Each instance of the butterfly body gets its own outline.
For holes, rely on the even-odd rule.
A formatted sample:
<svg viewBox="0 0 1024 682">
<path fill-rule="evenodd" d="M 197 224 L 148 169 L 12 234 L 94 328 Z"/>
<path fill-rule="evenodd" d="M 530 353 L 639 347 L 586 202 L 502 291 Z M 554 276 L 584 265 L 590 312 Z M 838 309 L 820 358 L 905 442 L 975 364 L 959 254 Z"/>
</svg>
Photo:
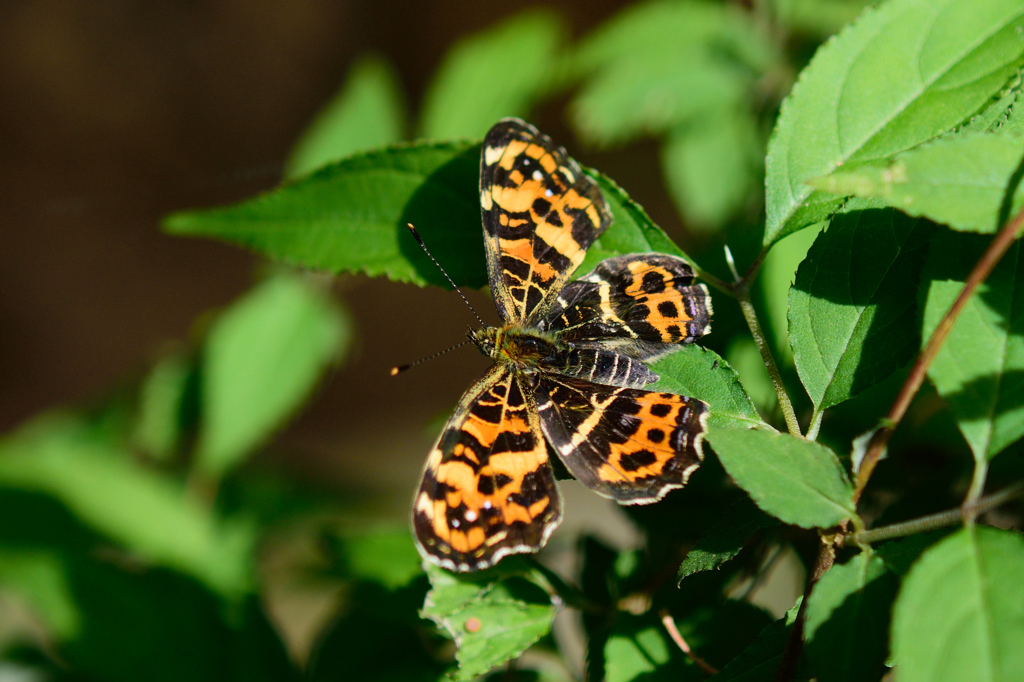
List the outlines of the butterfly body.
<svg viewBox="0 0 1024 682">
<path fill-rule="evenodd" d="M 568 281 L 590 246 L 611 223 L 611 213 L 598 187 L 567 154 L 534 128 L 517 119 L 503 119 L 486 136 L 481 155 L 481 206 L 491 288 L 503 325 L 471 331 L 468 338 L 496 363 L 463 397 L 430 454 L 413 505 L 413 530 L 422 556 L 450 570 L 471 571 L 489 567 L 508 554 L 538 551 L 561 520 L 561 504 L 549 457 L 549 448 L 581 484 L 624 505 L 657 502 L 671 489 L 681 487 L 700 463 L 708 405 L 694 398 L 644 390 L 659 377 L 645 363 L 678 349 L 708 332 L 712 306 L 705 286 L 693 282 L 693 272 L 683 259 L 663 254 L 631 254 L 607 259 L 582 278 Z"/>
</svg>

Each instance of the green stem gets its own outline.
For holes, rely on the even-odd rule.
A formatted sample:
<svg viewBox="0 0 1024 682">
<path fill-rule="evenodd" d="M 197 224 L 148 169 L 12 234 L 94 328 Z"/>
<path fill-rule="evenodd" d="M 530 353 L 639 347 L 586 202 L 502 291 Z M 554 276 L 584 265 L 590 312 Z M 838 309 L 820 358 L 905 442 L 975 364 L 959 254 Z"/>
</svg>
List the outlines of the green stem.
<svg viewBox="0 0 1024 682">
<path fill-rule="evenodd" d="M 808 427 L 808 431 L 806 436 L 808 440 L 815 441 L 819 433 L 823 417 L 824 411 L 820 409 L 816 406 L 813 411 L 810 423 Z"/>
<path fill-rule="evenodd" d="M 869 530 L 857 532 L 847 536 L 846 544 L 870 544 L 907 536 L 954 525 L 966 519 L 969 514 L 973 518 L 1024 494 L 1024 480 L 989 496 L 978 499 L 972 504 L 907 521 Z"/>
<path fill-rule="evenodd" d="M 976 508 L 979 500 L 983 494 L 988 470 L 988 459 L 976 460 L 971 483 L 968 493 L 961 507 L 964 513 L 964 519 L 969 524 L 973 524 L 977 514 Z"/>
<path fill-rule="evenodd" d="M 777 396 L 778 402 L 790 434 L 802 438 L 800 427 L 779 370 L 772 355 L 770 348 L 761 328 L 747 290 L 743 288 L 737 292 L 738 300 L 751 333 L 767 369 Z"/>
</svg>

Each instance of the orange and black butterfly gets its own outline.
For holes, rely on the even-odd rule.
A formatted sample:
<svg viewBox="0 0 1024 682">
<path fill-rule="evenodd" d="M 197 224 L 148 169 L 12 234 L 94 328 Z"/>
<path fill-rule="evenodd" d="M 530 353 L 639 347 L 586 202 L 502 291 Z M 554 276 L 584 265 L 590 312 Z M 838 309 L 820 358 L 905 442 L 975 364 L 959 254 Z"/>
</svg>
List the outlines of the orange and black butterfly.
<svg viewBox="0 0 1024 682">
<path fill-rule="evenodd" d="M 709 332 L 712 309 L 706 286 L 694 283 L 693 270 L 681 258 L 657 253 L 634 254 L 605 259 L 588 276 L 569 282 L 588 249 L 612 222 L 611 213 L 598 187 L 568 154 L 530 124 L 511 118 L 500 121 L 486 134 L 481 153 L 480 194 L 490 288 L 504 325 L 470 332 L 470 339 L 496 363 L 463 397 L 429 455 L 413 507 L 412 526 L 422 556 L 452 571 L 472 571 L 490 567 L 506 555 L 539 551 L 561 519 L 561 504 L 547 445 L 583 485 L 622 504 L 648 504 L 684 484 L 703 459 L 702 446 L 708 406 L 695 398 L 643 390 L 659 377 L 644 363 L 663 356 Z"/>
</svg>

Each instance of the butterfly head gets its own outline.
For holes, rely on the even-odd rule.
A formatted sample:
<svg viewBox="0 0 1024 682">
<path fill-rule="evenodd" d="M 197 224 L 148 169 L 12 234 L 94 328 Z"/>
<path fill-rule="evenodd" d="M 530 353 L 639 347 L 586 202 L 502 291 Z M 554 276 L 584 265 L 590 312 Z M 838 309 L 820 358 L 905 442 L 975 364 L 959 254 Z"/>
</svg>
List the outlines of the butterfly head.
<svg viewBox="0 0 1024 682">
<path fill-rule="evenodd" d="M 550 361 L 558 352 L 559 344 L 547 335 L 532 330 L 506 326 L 507 327 L 486 327 L 468 332 L 469 338 L 481 352 L 500 364 L 510 364 L 525 371 L 537 368 Z"/>
</svg>

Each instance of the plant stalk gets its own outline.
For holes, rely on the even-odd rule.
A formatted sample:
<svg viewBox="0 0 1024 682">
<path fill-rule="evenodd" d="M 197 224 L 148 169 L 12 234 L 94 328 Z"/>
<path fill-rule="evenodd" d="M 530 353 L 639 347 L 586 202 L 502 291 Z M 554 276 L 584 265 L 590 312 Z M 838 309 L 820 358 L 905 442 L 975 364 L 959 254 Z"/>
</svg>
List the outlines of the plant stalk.
<svg viewBox="0 0 1024 682">
<path fill-rule="evenodd" d="M 971 272 L 957 298 L 939 323 L 915 362 L 887 416 L 871 439 L 861 467 L 858 473 L 853 499 L 854 503 L 858 501 L 891 437 L 892 433 L 903 417 L 924 381 L 930 366 L 966 304 L 976 289 L 989 275 L 1019 235 L 1024 224 L 1024 208 L 1002 228 Z"/>
<path fill-rule="evenodd" d="M 1011 500 L 1024 494 L 1024 480 L 988 496 L 980 498 L 972 504 L 907 521 L 869 530 L 852 533 L 846 537 L 846 544 L 869 544 L 925 532 L 957 524 L 970 515 L 974 518 Z"/>
<path fill-rule="evenodd" d="M 740 289 L 737 293 L 738 300 L 751 333 L 767 369 L 777 396 L 778 403 L 783 414 L 789 433 L 797 437 L 802 437 L 800 427 L 780 373 L 759 323 L 756 313 L 746 289 Z"/>
</svg>

